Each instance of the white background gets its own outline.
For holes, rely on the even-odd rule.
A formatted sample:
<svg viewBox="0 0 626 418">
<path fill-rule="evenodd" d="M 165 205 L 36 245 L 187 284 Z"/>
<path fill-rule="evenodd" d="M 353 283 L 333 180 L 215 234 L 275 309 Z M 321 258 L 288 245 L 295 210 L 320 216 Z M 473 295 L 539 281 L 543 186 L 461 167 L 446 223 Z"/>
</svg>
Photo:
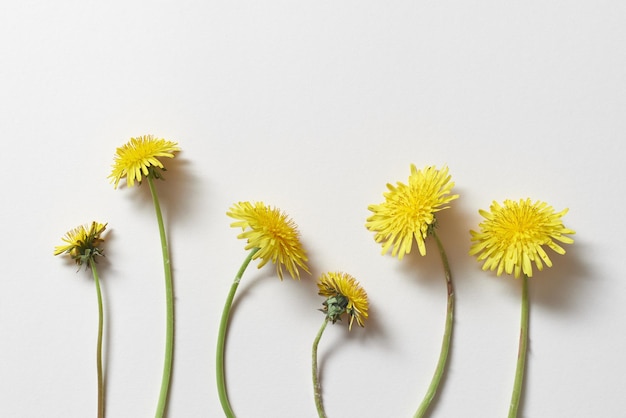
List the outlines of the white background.
<svg viewBox="0 0 626 418">
<path fill-rule="evenodd" d="M 107 179 L 115 150 L 133 136 L 152 134 L 179 142 L 183 151 L 167 165 L 166 181 L 157 184 L 171 241 L 176 299 L 176 345 L 168 417 L 220 417 L 214 373 L 214 354 L 219 316 L 230 284 L 246 253 L 225 212 L 235 201 L 260 200 L 283 209 L 298 223 L 314 274 L 299 281 L 278 281 L 271 266 L 246 271 L 234 308 L 228 343 L 227 376 L 233 408 L 239 417 L 315 417 L 310 371 L 310 345 L 323 319 L 314 281 L 324 271 L 344 270 L 360 280 L 371 299 L 371 321 L 349 333 L 344 323 L 328 327 L 319 347 L 325 406 L 330 417 L 404 417 L 413 415 L 431 378 L 439 352 L 445 313 L 445 286 L 436 247 L 429 239 L 425 258 L 416 251 L 402 261 L 383 255 L 364 225 L 369 204 L 382 202 L 386 182 L 407 181 L 410 165 L 448 165 L 460 198 L 439 216 L 440 232 L 451 262 L 458 297 L 454 335 L 446 378 L 430 417 L 502 417 L 507 413 L 517 354 L 521 281 L 493 275 L 468 255 L 470 233 L 492 201 L 531 197 L 570 210 L 563 222 L 577 232 L 566 256 L 553 255 L 554 267 L 537 274 L 531 281 L 531 340 L 521 417 L 618 417 L 624 414 L 626 279 L 624 272 L 624 133 L 626 126 L 626 4 L 622 1 L 228 1 L 61 1 L 6 1 L 0 7 L 0 162 L 4 182 L 0 212 L 2 263 L 0 286 L 0 415 L 4 417 L 77 417 L 96 416 L 95 349 L 97 314 L 93 279 L 51 251 L 68 229 L 93 220 L 109 223 L 104 259 L 100 264 L 106 311 L 106 409 L 109 417 L 148 417 L 154 415 L 160 383 L 164 338 L 164 292 L 158 232 L 147 186 L 113 189 Z"/>
</svg>

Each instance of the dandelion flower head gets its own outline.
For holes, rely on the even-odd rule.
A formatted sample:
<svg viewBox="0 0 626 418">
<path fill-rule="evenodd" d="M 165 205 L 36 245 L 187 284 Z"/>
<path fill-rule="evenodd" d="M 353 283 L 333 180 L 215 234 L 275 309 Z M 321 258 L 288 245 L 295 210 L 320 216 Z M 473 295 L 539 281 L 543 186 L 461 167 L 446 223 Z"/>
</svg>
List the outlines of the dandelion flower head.
<svg viewBox="0 0 626 418">
<path fill-rule="evenodd" d="M 561 218 L 567 213 L 568 208 L 556 213 L 553 207 L 544 202 L 520 199 L 519 201 L 505 200 L 502 205 L 494 201 L 490 207 L 490 211 L 480 210 L 479 212 L 485 219 L 479 226 L 480 231 L 470 231 L 472 243 L 469 255 L 476 255 L 478 261 L 484 261 L 482 270 L 497 270 L 498 276 L 505 272 L 518 278 L 522 272 L 528 277 L 532 277 L 533 271 L 532 262 L 541 271 L 544 265 L 551 267 L 552 263 L 542 246 L 547 246 L 560 255 L 566 252 L 558 243 L 571 244 L 573 239 L 565 235 L 576 233 L 563 225 Z"/>
<path fill-rule="evenodd" d="M 355 278 L 346 273 L 338 272 L 330 272 L 322 275 L 318 281 L 319 295 L 323 296 L 327 298 L 324 304 L 324 310 L 331 322 L 335 323 L 345 311 L 350 317 L 349 328 L 350 330 L 355 319 L 359 326 L 363 327 L 365 321 L 368 317 L 368 300 L 366 292 Z"/>
<path fill-rule="evenodd" d="M 95 221 L 88 225 L 81 225 L 67 232 L 63 238 L 64 244 L 55 247 L 54 256 L 66 253 L 79 265 L 86 263 L 88 265 L 95 260 L 94 256 L 102 255 L 102 250 L 99 246 L 105 241 L 101 238 L 101 234 L 105 231 L 107 224 L 101 224 Z"/>
<path fill-rule="evenodd" d="M 232 223 L 230 227 L 240 227 L 243 231 L 238 238 L 247 240 L 246 250 L 259 248 L 252 259 L 261 258 L 258 268 L 262 267 L 269 261 L 275 264 L 279 278 L 283 280 L 283 265 L 294 279 L 300 279 L 299 269 L 309 272 L 306 264 L 308 260 L 299 238 L 299 234 L 295 222 L 279 209 L 270 207 L 261 202 L 239 202 L 231 207 L 226 215 L 238 221 Z"/>
<path fill-rule="evenodd" d="M 181 151 L 176 142 L 156 138 L 151 135 L 146 135 L 135 138 L 131 138 L 128 143 L 117 149 L 111 174 L 108 176 L 116 189 L 122 177 L 126 177 L 126 182 L 127 186 L 132 187 L 137 180 L 140 184 L 143 176 L 148 176 L 151 172 L 156 179 L 161 177 L 160 170 L 166 170 L 159 158 L 162 157 L 174 158 L 174 152 Z"/>
<path fill-rule="evenodd" d="M 392 255 L 402 259 L 404 255 L 410 253 L 414 238 L 417 243 L 420 254 L 425 256 L 426 250 L 424 241 L 435 226 L 435 212 L 448 208 L 447 204 L 460 196 L 450 193 L 454 185 L 449 174 L 447 166 L 438 169 L 432 166 L 419 170 L 412 164 L 408 184 L 398 182 L 396 187 L 387 183 L 388 191 L 384 193 L 385 201 L 377 205 L 371 205 L 367 208 L 374 213 L 367 219 L 366 226 L 370 231 L 375 232 L 374 240 L 382 245 L 382 255 L 392 248 Z"/>
</svg>

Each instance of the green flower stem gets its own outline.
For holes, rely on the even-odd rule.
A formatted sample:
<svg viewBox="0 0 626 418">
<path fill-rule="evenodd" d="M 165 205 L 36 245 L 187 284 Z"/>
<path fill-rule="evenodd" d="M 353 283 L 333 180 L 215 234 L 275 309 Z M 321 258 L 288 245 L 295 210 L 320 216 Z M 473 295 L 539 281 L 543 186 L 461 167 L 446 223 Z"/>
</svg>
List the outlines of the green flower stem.
<svg viewBox="0 0 626 418">
<path fill-rule="evenodd" d="M 103 378 L 102 355 L 103 325 L 103 307 L 101 291 L 99 278 L 94 260 L 89 260 L 95 283 L 97 295 L 99 320 L 98 325 L 97 348 L 96 358 L 97 368 L 97 377 L 98 399 L 98 411 L 97 418 L 104 418 L 104 389 Z"/>
<path fill-rule="evenodd" d="M 314 394 L 315 402 L 319 418 L 326 418 L 326 414 L 324 410 L 322 399 L 321 390 L 321 386 L 319 381 L 318 368 L 317 353 L 318 349 L 318 345 L 322 335 L 329 321 L 328 316 L 326 316 L 324 321 L 315 338 L 312 348 L 312 377 L 314 390 Z"/>
<path fill-rule="evenodd" d="M 439 238 L 433 228 L 432 235 L 436 241 L 443 264 L 447 289 L 447 310 L 444 334 L 439 358 L 436 369 L 426 394 L 423 400 L 413 418 L 420 418 L 424 416 L 428 409 L 437 391 L 444 373 L 451 343 L 453 325 L 454 305 L 454 291 L 449 263 L 443 246 Z"/>
<path fill-rule="evenodd" d="M 514 384 L 508 417 L 513 418 L 517 417 L 523 382 L 528 345 L 529 317 L 528 276 L 523 274 L 522 293 L 521 322 L 518 354 L 515 379 Z"/>
<path fill-rule="evenodd" d="M 234 418 L 235 415 L 231 408 L 226 389 L 224 365 L 225 343 L 227 329 L 232 305 L 235 294 L 243 274 L 259 248 L 253 248 L 243 262 L 232 284 L 223 309 L 219 327 L 216 354 L 216 375 L 219 398 L 226 417 L 230 418 Z"/>
<path fill-rule="evenodd" d="M 171 265 L 164 224 L 159 202 L 153 179 L 153 175 L 149 174 L 147 178 L 155 209 L 159 229 L 165 278 L 166 308 L 166 337 L 164 363 L 160 394 L 155 418 L 163 418 L 166 409 L 169 387 L 171 378 L 173 358 L 174 328 L 174 304 Z"/>
</svg>

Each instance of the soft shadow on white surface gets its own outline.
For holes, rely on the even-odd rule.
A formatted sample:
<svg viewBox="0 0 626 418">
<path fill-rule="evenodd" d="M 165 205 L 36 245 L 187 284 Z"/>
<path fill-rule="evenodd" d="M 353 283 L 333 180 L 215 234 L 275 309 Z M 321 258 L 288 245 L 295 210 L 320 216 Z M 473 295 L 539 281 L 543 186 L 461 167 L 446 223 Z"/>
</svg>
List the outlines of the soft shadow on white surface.
<svg viewBox="0 0 626 418">
<path fill-rule="evenodd" d="M 53 3 L 7 1 L 0 14 L 0 49 L 5 60 L 0 72 L 0 133 L 6 142 L 0 161 L 5 175 L 0 216 L 3 262 L 0 298 L 0 416 L 85 417 L 95 410 L 95 292 L 88 276 L 50 254 L 66 230 L 93 219 L 110 223 L 101 273 L 105 297 L 107 408 L 109 416 L 150 416 L 156 403 L 162 363 L 164 308 L 162 267 L 154 211 L 147 186 L 113 189 L 107 179 L 115 150 L 134 135 L 151 134 L 179 142 L 182 151 L 166 164 L 165 180 L 157 183 L 172 253 L 177 329 L 169 417 L 221 416 L 214 379 L 215 337 L 225 296 L 246 251 L 224 212 L 239 200 L 261 200 L 287 211 L 299 225 L 311 262 L 311 276 L 279 282 L 271 265 L 257 271 L 254 261 L 244 276 L 233 309 L 227 356 L 232 399 L 239 416 L 315 417 L 310 378 L 310 346 L 323 317 L 315 282 L 321 272 L 338 269 L 354 275 L 368 292 L 372 305 L 368 326 L 348 333 L 344 323 L 329 327 L 319 347 L 328 415 L 344 417 L 410 416 L 415 411 L 436 365 L 445 314 L 444 276 L 434 242 L 429 239 L 425 258 L 414 251 L 402 261 L 383 255 L 364 226 L 368 204 L 380 202 L 387 182 L 406 181 L 410 165 L 448 164 L 460 198 L 439 214 L 439 233 L 449 258 L 458 298 L 450 364 L 431 417 L 503 416 L 507 409 L 517 349 L 520 281 L 485 271 L 469 254 L 469 231 L 481 222 L 477 210 L 498 199 L 528 197 L 571 209 L 563 221 L 577 232 L 563 257 L 549 252 L 554 264 L 531 279 L 531 343 L 522 416 L 613 417 L 625 409 L 624 397 L 618 392 L 624 373 L 626 285 L 622 272 L 624 218 L 619 213 L 625 202 L 621 192 L 626 106 L 625 4 L 620 1 L 531 1 L 517 4 L 401 1 L 393 4 L 357 1 L 304 3 L 286 2 L 112 2 L 97 4 L 61 0 Z"/>
</svg>

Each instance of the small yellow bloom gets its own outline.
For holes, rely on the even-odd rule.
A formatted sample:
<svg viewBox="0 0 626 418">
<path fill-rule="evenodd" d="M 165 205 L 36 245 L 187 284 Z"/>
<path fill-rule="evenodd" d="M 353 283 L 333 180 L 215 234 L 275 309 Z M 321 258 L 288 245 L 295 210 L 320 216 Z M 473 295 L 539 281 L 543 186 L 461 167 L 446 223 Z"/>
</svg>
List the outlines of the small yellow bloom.
<svg viewBox="0 0 626 418">
<path fill-rule="evenodd" d="M 94 221 L 89 225 L 81 225 L 67 232 L 62 239 L 66 244 L 55 247 L 54 254 L 55 256 L 66 252 L 79 266 L 86 262 L 88 266 L 96 255 L 102 255 L 102 251 L 99 247 L 103 240 L 100 235 L 105 231 L 107 224 L 101 224 Z"/>
<path fill-rule="evenodd" d="M 237 222 L 232 223 L 230 227 L 240 227 L 243 231 L 237 238 L 248 240 L 245 250 L 259 249 L 252 259 L 261 258 L 258 268 L 262 267 L 270 260 L 276 265 L 278 277 L 282 280 L 283 276 L 282 265 L 286 268 L 293 279 L 300 278 L 298 267 L 309 273 L 306 263 L 308 259 L 299 239 L 299 235 L 295 222 L 278 209 L 267 206 L 262 202 L 257 202 L 253 204 L 249 202 L 239 202 L 231 207 L 226 215 L 237 220 Z"/>
<path fill-rule="evenodd" d="M 413 239 L 417 242 L 418 248 L 421 255 L 426 255 L 426 250 L 424 241 L 436 223 L 435 212 L 448 208 L 447 204 L 460 196 L 450 194 L 454 184 L 446 166 L 440 169 L 430 166 L 418 171 L 412 163 L 408 185 L 398 182 L 396 187 L 387 183 L 388 192 L 384 193 L 385 201 L 377 205 L 370 205 L 367 209 L 374 213 L 367 219 L 366 226 L 369 230 L 375 232 L 375 241 L 379 243 L 383 242 L 382 254 L 386 253 L 392 246 L 392 256 L 396 256 L 400 259 L 411 251 Z"/>
<path fill-rule="evenodd" d="M 559 254 L 564 254 L 565 250 L 554 241 L 566 244 L 573 244 L 573 239 L 564 235 L 576 233 L 563 225 L 561 219 L 568 211 L 567 208 L 555 214 L 553 207 L 544 202 L 538 201 L 532 203 L 530 199 L 520 199 L 519 202 L 505 200 L 502 206 L 494 201 L 490 208 L 490 212 L 479 209 L 479 213 L 487 220 L 479 224 L 480 232 L 470 231 L 473 243 L 470 250 L 470 255 L 477 255 L 477 261 L 485 260 L 482 269 L 497 270 L 498 276 L 505 272 L 518 278 L 521 273 L 532 278 L 532 262 L 541 272 L 544 262 L 549 268 L 553 265 L 543 248 L 544 244 Z"/>
<path fill-rule="evenodd" d="M 150 135 L 147 135 L 136 138 L 131 138 L 129 142 L 121 147 L 117 148 L 112 171 L 108 177 L 117 189 L 120 179 L 126 177 L 127 186 L 132 187 L 135 181 L 141 182 L 142 176 L 148 176 L 150 172 L 157 178 L 161 177 L 160 170 L 165 170 L 164 166 L 158 158 L 163 157 L 174 158 L 174 152 L 180 151 L 177 143 L 161 139 L 157 139 Z"/>
<path fill-rule="evenodd" d="M 345 311 L 350 317 L 349 327 L 350 331 L 355 318 L 359 326 L 364 327 L 364 322 L 368 317 L 368 300 L 366 292 L 355 278 L 346 273 L 336 272 L 329 272 L 321 276 L 318 282 L 319 295 L 326 297 L 327 299 L 324 303 L 324 310 L 331 321 L 335 323 Z"/>
</svg>

